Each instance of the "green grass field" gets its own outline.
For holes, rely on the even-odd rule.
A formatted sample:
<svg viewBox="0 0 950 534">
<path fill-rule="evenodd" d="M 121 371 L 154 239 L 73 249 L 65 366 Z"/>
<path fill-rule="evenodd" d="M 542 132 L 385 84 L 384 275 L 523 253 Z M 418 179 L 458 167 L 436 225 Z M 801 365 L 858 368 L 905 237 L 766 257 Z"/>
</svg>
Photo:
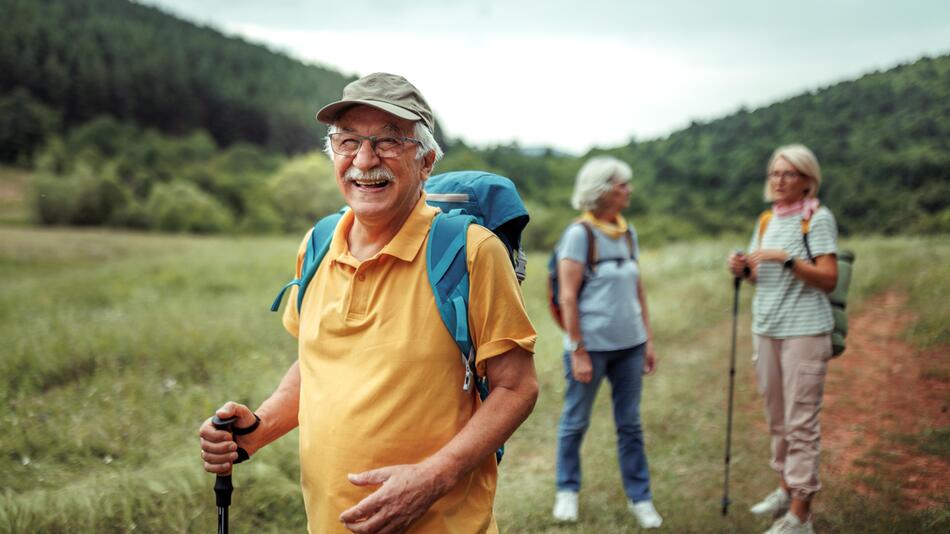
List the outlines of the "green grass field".
<svg viewBox="0 0 950 534">
<path fill-rule="evenodd" d="M 290 276 L 298 238 L 207 238 L 56 229 L 0 228 L 0 394 L 6 407 L 0 421 L 0 533 L 210 532 L 215 528 L 212 476 L 202 471 L 195 429 L 223 400 L 234 399 L 256 406 L 272 389 L 295 357 L 295 344 L 267 308 L 278 288 Z M 744 242 L 740 238 L 672 245 L 647 251 L 642 261 L 660 359 L 659 372 L 646 380 L 643 414 L 655 499 L 667 532 L 760 532 L 769 524 L 746 513 L 747 506 L 773 488 L 776 481 L 766 467 L 767 438 L 755 430 L 761 414 L 749 363 L 748 315 L 743 313 L 740 331 L 730 517 L 722 519 L 720 510 L 732 285 L 722 266 L 725 253 Z M 556 427 L 563 389 L 559 333 L 548 318 L 544 300 L 545 256 L 533 255 L 524 289 L 529 311 L 540 333 L 536 360 L 542 391 L 535 412 L 509 442 L 495 505 L 503 532 L 632 532 L 638 529 L 625 507 L 619 480 L 607 388 L 601 394 L 583 451 L 585 481 L 580 524 L 560 527 L 550 519 Z M 847 243 L 859 255 L 850 303 L 858 312 L 866 298 L 892 287 L 906 292 L 921 318 L 907 334 L 917 347 L 946 346 L 950 311 L 943 300 L 950 292 L 950 239 L 858 238 Z M 234 532 L 304 532 L 295 431 L 236 469 L 231 521 Z M 861 532 L 920 532 L 950 529 L 950 504 L 917 512 L 902 511 L 881 498 L 862 498 L 846 486 L 828 482 L 815 508 L 818 531 Z M 749 293 L 745 291 L 742 310 L 748 311 Z M 947 436 L 947 429 L 937 428 L 932 435 Z M 924 435 L 938 450 L 946 447 Z"/>
</svg>

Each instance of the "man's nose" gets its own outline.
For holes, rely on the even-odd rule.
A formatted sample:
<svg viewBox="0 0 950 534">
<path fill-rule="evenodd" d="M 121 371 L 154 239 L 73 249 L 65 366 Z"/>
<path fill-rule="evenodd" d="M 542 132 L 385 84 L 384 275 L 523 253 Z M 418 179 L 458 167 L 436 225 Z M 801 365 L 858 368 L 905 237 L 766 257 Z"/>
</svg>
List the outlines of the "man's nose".
<svg viewBox="0 0 950 534">
<path fill-rule="evenodd" d="M 372 142 L 368 139 L 364 139 L 358 151 L 354 157 L 353 165 L 362 170 L 366 171 L 379 165 L 380 161 L 374 150 Z"/>
</svg>

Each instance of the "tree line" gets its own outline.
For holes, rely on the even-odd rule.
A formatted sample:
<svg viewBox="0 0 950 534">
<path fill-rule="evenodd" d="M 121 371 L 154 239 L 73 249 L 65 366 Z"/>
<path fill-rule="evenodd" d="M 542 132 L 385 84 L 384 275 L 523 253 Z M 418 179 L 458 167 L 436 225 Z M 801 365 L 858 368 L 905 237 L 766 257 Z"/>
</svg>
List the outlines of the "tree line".
<svg viewBox="0 0 950 534">
<path fill-rule="evenodd" d="M 329 162 L 319 151 L 324 131 L 313 119 L 313 111 L 338 97 L 349 79 L 328 69 L 303 64 L 284 55 L 124 0 L 0 0 L 8 23 L 0 38 L 0 161 L 34 168 L 35 217 L 42 224 L 77 224 L 208 232 L 294 232 L 339 206 Z M 634 194 L 629 212 L 646 242 L 728 232 L 751 232 L 750 220 L 765 207 L 761 193 L 768 156 L 777 145 L 802 141 L 820 158 L 825 178 L 819 197 L 835 211 L 843 233 L 950 233 L 950 56 L 928 58 L 809 92 L 757 110 L 743 109 L 717 120 L 693 124 L 666 137 L 593 151 L 582 157 L 524 150 L 516 144 L 475 148 L 458 139 L 441 139 L 447 155 L 435 170 L 484 169 L 513 178 L 525 198 L 533 219 L 526 241 L 542 249 L 553 245 L 565 223 L 574 215 L 568 203 L 575 174 L 587 156 L 606 152 L 629 162 L 634 170 Z"/>
</svg>

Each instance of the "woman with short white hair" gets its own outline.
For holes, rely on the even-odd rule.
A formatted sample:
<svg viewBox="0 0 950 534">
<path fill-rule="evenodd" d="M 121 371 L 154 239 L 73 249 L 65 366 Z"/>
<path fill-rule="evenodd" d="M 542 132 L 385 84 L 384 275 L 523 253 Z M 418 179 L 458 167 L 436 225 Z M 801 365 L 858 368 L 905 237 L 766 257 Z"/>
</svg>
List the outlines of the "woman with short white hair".
<svg viewBox="0 0 950 534">
<path fill-rule="evenodd" d="M 634 228 L 622 217 L 622 211 L 629 206 L 632 172 L 629 165 L 614 157 L 598 156 L 586 161 L 576 178 L 572 201 L 573 208 L 583 211 L 580 219 L 565 230 L 555 252 L 561 319 L 565 330 L 563 359 L 567 384 L 559 427 L 556 475 L 557 493 L 552 515 L 560 521 L 576 521 L 578 514 L 578 494 L 581 485 L 580 446 L 589 424 L 592 407 L 600 384 L 605 377 L 610 381 L 618 445 L 618 456 L 623 486 L 630 508 L 643 528 L 657 528 L 663 522 L 653 505 L 639 410 L 643 375 L 654 373 L 656 360 L 639 266 L 640 253 Z"/>
<path fill-rule="evenodd" d="M 772 209 L 761 216 L 749 244 L 750 254 L 734 253 L 728 259 L 729 270 L 735 277 L 743 277 L 756 286 L 752 312 L 756 349 L 756 370 L 759 389 L 764 398 L 771 443 L 770 466 L 780 474 L 780 487 L 750 509 L 755 514 L 779 517 L 767 533 L 813 533 L 810 515 L 812 499 L 821 486 L 818 476 L 820 441 L 819 420 L 827 362 L 832 356 L 831 334 L 834 324 L 828 293 L 834 290 L 837 279 L 837 226 L 831 211 L 818 203 L 817 195 L 822 179 L 819 163 L 812 151 L 799 143 L 776 148 L 769 161 L 764 192 L 765 200 L 772 203 Z"/>
</svg>

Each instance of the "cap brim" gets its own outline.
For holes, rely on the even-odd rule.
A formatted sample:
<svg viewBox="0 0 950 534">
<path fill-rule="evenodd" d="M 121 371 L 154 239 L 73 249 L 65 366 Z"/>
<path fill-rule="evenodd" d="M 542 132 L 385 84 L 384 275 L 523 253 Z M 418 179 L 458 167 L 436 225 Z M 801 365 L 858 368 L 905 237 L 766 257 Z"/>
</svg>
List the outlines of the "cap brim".
<svg viewBox="0 0 950 534">
<path fill-rule="evenodd" d="M 329 104 L 321 109 L 316 114 L 316 119 L 322 123 L 329 124 L 333 122 L 342 112 L 351 107 L 358 105 L 364 105 L 371 106 L 400 118 L 413 121 L 424 120 L 421 116 L 413 112 L 386 102 L 371 100 L 354 99 L 356 100 L 343 100 Z"/>
</svg>

